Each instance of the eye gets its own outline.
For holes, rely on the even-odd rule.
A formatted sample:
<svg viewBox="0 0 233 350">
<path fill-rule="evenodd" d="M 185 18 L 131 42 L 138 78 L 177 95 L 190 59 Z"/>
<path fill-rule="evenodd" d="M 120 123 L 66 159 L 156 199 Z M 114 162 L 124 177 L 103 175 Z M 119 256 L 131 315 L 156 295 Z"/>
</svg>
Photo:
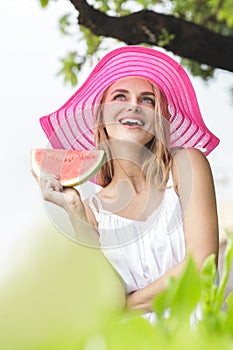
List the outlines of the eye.
<svg viewBox="0 0 233 350">
<path fill-rule="evenodd" d="M 117 100 L 124 101 L 126 98 L 127 97 L 123 94 L 118 94 L 114 96 L 113 99 L 113 100 Z"/>
<path fill-rule="evenodd" d="M 154 106 L 155 105 L 155 101 L 154 98 L 148 97 L 149 96 L 145 96 L 141 98 L 140 101 L 141 102 L 150 104 Z"/>
</svg>

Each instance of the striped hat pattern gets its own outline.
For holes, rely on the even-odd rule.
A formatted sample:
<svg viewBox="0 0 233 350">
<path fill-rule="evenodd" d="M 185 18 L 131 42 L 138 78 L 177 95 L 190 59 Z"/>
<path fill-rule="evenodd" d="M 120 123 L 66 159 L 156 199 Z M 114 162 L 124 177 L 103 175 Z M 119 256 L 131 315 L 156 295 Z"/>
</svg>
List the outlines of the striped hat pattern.
<svg viewBox="0 0 233 350">
<path fill-rule="evenodd" d="M 206 126 L 201 115 L 194 89 L 187 74 L 180 64 L 163 52 L 151 48 L 140 46 L 123 46 L 110 52 L 99 61 L 84 83 L 63 106 L 56 111 L 46 116 L 40 118 L 41 125 L 50 143 L 53 148 L 87 150 L 95 148 L 93 131 L 95 126 L 94 116 L 94 112 L 99 103 L 104 91 L 111 85 L 119 79 L 132 76 L 139 76 L 147 79 L 160 88 L 167 100 L 170 114 L 170 147 L 199 148 L 207 155 L 218 145 L 219 140 Z"/>
</svg>

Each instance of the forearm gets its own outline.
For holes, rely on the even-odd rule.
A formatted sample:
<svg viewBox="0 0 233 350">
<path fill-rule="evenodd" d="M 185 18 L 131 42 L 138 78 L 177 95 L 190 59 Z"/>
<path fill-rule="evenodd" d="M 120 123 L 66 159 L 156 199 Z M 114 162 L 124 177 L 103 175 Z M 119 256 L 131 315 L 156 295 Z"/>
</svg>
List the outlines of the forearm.
<svg viewBox="0 0 233 350">
<path fill-rule="evenodd" d="M 73 188 L 65 188 L 63 191 L 64 198 L 61 206 L 66 212 L 68 216 L 70 222 L 72 226 L 75 238 L 76 241 L 87 246 L 95 246 L 93 247 L 99 246 L 99 239 L 98 234 L 93 225 L 91 225 L 88 219 L 84 203 L 81 199 L 78 191 Z"/>
<path fill-rule="evenodd" d="M 84 214 L 82 210 L 77 209 L 77 211 L 70 208 L 67 212 L 70 221 L 73 228 L 74 233 L 76 241 L 78 242 L 85 245 L 93 247 L 99 247 L 100 243 L 99 242 L 99 235 L 94 226 L 89 223 L 87 218 L 85 214 Z"/>
<path fill-rule="evenodd" d="M 162 276 L 147 286 L 146 287 L 134 292 L 127 297 L 127 306 L 129 309 L 139 311 L 144 313 L 152 311 L 152 303 L 153 299 L 167 287 L 168 283 L 168 279 L 171 277 L 178 277 L 181 273 L 186 263 L 186 260 L 183 260 L 183 261 L 174 266 L 172 269 L 167 272 Z"/>
</svg>

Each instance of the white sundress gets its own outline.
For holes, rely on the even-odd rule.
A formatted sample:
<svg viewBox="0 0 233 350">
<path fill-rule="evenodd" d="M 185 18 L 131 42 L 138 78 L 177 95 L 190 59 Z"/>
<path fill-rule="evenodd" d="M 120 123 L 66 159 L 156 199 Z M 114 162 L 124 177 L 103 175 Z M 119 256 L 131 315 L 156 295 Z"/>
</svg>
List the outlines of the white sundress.
<svg viewBox="0 0 233 350">
<path fill-rule="evenodd" d="M 92 193 L 89 197 L 89 204 L 94 214 L 98 224 L 98 230 L 100 237 L 100 246 L 103 253 L 111 264 L 119 274 L 124 284 L 126 293 L 127 294 L 145 287 L 163 275 L 175 265 L 183 260 L 185 256 L 185 245 L 183 225 L 183 219 L 180 200 L 174 188 L 171 173 L 167 184 L 161 204 L 145 221 L 139 221 L 125 218 L 104 209 L 101 201 L 96 193 Z M 152 323 L 155 319 L 153 311 L 143 315 Z"/>
</svg>

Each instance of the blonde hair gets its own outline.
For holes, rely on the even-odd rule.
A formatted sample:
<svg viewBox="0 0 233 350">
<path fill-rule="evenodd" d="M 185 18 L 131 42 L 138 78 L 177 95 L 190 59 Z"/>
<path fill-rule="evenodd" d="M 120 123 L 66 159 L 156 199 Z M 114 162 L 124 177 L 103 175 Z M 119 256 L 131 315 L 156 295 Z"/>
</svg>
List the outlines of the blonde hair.
<svg viewBox="0 0 233 350">
<path fill-rule="evenodd" d="M 159 88 L 150 82 L 153 87 L 155 98 L 155 134 L 153 138 L 149 143 L 145 145 L 149 151 L 149 155 L 145 160 L 142 167 L 148 183 L 154 183 L 159 189 L 164 190 L 166 187 L 167 182 L 171 165 L 171 156 L 169 147 L 170 141 L 170 116 L 167 102 L 165 97 Z M 106 93 L 105 91 L 96 112 L 96 125 L 94 135 L 95 144 L 97 149 L 103 149 L 106 153 L 106 161 L 97 174 L 97 181 L 103 188 L 111 182 L 114 175 L 114 169 L 112 153 L 107 132 L 103 122 L 103 118 L 102 107 Z"/>
</svg>

